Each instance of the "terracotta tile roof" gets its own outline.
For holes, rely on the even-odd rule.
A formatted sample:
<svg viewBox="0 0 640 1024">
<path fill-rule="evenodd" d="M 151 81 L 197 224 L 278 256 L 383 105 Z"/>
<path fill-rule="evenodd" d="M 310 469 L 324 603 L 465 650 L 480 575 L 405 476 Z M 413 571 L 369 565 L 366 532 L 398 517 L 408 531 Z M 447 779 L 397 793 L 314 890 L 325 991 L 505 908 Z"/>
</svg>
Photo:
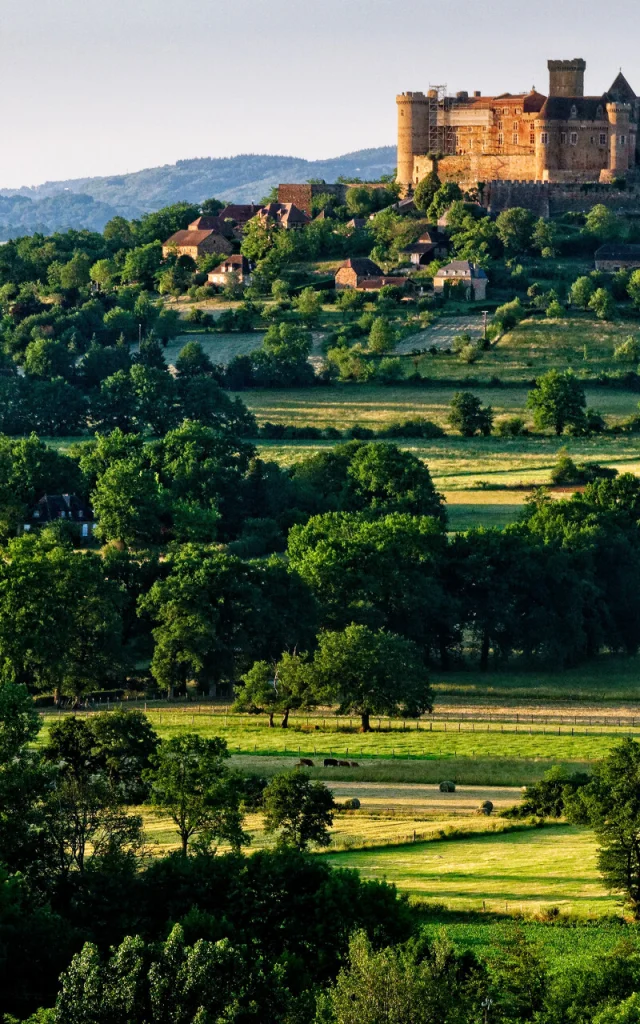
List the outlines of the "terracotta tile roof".
<svg viewBox="0 0 640 1024">
<path fill-rule="evenodd" d="M 210 230 L 193 230 L 186 229 L 177 232 L 168 239 L 164 244 L 166 246 L 196 246 L 200 244 L 211 235 L 214 233 Z"/>
<path fill-rule="evenodd" d="M 202 230 L 213 231 L 220 234 L 224 237 L 233 238 L 233 226 L 227 221 L 222 220 L 219 216 L 209 215 L 203 215 L 199 217 L 188 226 L 188 230 Z"/>
<path fill-rule="evenodd" d="M 261 207 L 254 204 L 230 204 L 219 212 L 218 216 L 221 220 L 225 220 L 229 219 L 241 224 L 245 223 L 256 215 L 260 211 Z"/>
<path fill-rule="evenodd" d="M 251 269 L 249 261 L 244 255 L 238 254 L 233 254 L 227 258 L 208 273 L 213 274 L 229 272 L 229 267 L 233 270 L 239 271 L 244 275 L 249 274 Z"/>
</svg>

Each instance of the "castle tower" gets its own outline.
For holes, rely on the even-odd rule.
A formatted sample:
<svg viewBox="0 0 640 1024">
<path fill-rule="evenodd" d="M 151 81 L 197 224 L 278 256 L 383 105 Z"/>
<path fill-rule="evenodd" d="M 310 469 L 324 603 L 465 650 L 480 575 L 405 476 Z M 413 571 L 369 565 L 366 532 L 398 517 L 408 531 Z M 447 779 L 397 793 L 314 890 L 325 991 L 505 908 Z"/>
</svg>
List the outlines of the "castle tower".
<svg viewBox="0 0 640 1024">
<path fill-rule="evenodd" d="M 627 103 L 613 102 L 606 105 L 607 114 L 610 123 L 609 142 L 609 172 L 612 177 L 626 173 L 629 169 L 630 163 L 630 125 L 631 105 Z"/>
<path fill-rule="evenodd" d="M 568 97 L 584 97 L 584 75 L 586 68 L 586 62 L 580 58 L 571 60 L 548 60 L 548 69 L 550 74 L 549 89 L 549 96 Z"/>
<path fill-rule="evenodd" d="M 413 183 L 413 174 L 414 156 L 427 154 L 428 148 L 429 124 L 429 99 L 421 92 L 407 92 L 396 97 L 398 112 L 397 181 L 402 185 L 403 195 L 412 190 Z"/>
</svg>

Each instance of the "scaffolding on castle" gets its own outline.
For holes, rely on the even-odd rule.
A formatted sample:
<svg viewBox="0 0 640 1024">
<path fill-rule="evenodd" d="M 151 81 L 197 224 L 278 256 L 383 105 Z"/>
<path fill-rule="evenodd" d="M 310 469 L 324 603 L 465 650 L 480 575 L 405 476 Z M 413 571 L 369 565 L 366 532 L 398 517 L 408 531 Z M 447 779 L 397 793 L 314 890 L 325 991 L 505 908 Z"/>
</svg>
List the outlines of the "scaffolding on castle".
<svg viewBox="0 0 640 1024">
<path fill-rule="evenodd" d="M 441 153 L 445 155 L 455 154 L 457 150 L 457 134 L 454 127 L 447 123 L 446 113 L 455 105 L 455 100 L 447 95 L 447 87 L 445 83 L 438 85 L 429 85 L 428 92 L 428 152 L 434 154 Z"/>
</svg>

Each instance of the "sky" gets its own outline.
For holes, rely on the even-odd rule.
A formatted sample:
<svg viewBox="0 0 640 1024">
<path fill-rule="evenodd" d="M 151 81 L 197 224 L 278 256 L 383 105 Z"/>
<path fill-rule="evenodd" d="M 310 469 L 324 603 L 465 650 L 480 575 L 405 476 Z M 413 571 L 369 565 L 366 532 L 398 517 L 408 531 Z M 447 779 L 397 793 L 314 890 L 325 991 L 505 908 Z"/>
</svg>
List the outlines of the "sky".
<svg viewBox="0 0 640 1024">
<path fill-rule="evenodd" d="M 547 59 L 582 57 L 587 61 L 586 93 L 599 94 L 608 88 L 620 67 L 640 94 L 640 66 L 636 58 L 640 21 L 639 0 L 618 0 L 613 7 L 594 0 L 395 0 L 0 0 L 0 100 L 4 130 L 0 139 L 0 187 L 11 188 L 52 180 L 123 173 L 194 157 L 265 153 L 322 158 L 395 142 L 395 93 L 446 83 L 451 91 L 478 89 L 487 94 L 536 88 L 547 92 Z"/>
</svg>

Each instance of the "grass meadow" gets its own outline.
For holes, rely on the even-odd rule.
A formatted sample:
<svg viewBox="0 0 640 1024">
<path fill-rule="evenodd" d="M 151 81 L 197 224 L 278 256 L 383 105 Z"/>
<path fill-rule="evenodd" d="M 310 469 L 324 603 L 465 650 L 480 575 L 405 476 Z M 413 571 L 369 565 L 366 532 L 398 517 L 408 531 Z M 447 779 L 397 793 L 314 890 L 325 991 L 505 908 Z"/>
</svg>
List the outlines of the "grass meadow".
<svg viewBox="0 0 640 1024">
<path fill-rule="evenodd" d="M 541 829 L 493 834 L 481 834 L 472 838 L 407 844 L 402 847 L 326 854 L 334 866 L 357 868 L 364 877 L 391 882 L 414 899 L 435 902 L 450 910 L 536 913 L 551 905 L 581 917 L 612 914 L 620 909 L 619 900 L 604 889 L 597 870 L 597 853 L 594 838 L 589 831 L 565 824 L 550 824 Z"/>
</svg>

